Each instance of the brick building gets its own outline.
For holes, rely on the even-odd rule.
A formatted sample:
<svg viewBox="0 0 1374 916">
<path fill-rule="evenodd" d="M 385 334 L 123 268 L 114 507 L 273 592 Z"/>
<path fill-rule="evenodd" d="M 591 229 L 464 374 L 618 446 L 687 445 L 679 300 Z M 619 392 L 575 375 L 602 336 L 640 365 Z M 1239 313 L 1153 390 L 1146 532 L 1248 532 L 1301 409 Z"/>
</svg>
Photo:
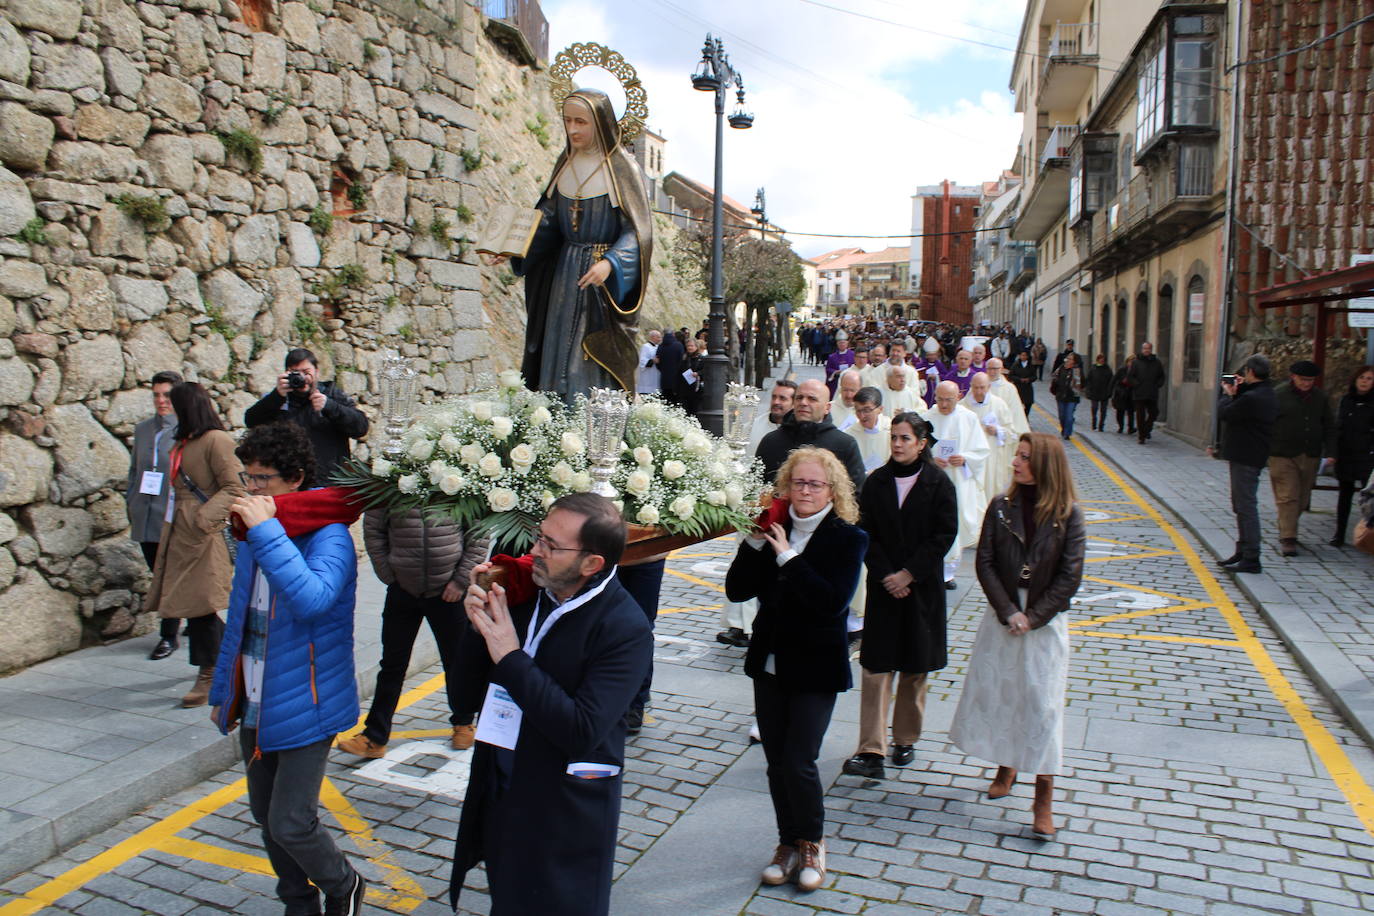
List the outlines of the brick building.
<svg viewBox="0 0 1374 916">
<path fill-rule="evenodd" d="M 972 306 L 969 296 L 969 287 L 972 280 L 971 265 L 974 236 L 972 229 L 979 210 L 982 187 L 957 185 L 947 180 L 938 185 L 918 187 L 913 199 L 913 241 L 910 268 L 911 283 L 919 292 L 921 319 L 963 325 L 972 321 Z"/>
<path fill-rule="evenodd" d="M 1374 85 L 1374 22 L 1366 23 L 1304 51 L 1260 62 L 1334 33 L 1373 10 L 1368 0 L 1314 0 L 1298 4 L 1244 4 L 1242 59 L 1256 61 L 1238 69 L 1237 97 L 1242 99 L 1233 249 L 1234 294 L 1228 344 L 1233 358 L 1260 345 L 1270 349 L 1284 341 L 1306 352 L 1315 329 L 1311 306 L 1259 314 L 1252 293 L 1259 289 L 1351 265 L 1353 255 L 1374 250 L 1374 161 L 1374 123 L 1369 89 Z M 1362 331 L 1350 332 L 1343 317 L 1332 317 L 1331 337 L 1347 344 L 1331 351 L 1327 387 L 1345 387 L 1340 354 L 1352 350 L 1345 362 L 1360 358 Z"/>
</svg>

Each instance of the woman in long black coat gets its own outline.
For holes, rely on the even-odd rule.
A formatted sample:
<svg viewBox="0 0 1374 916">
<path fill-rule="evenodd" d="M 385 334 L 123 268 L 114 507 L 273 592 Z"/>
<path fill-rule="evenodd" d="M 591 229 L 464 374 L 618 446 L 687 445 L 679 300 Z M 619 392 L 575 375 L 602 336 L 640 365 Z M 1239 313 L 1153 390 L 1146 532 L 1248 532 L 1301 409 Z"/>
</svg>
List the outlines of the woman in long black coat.
<svg viewBox="0 0 1374 916">
<path fill-rule="evenodd" d="M 942 562 L 958 533 L 958 510 L 954 485 L 930 460 L 931 426 L 916 413 L 898 413 L 891 425 L 892 458 L 868 476 L 860 498 L 860 526 L 870 535 L 866 561 L 868 587 L 860 662 L 863 669 L 859 743 L 857 751 L 843 766 L 843 773 L 881 779 L 887 750 L 888 715 L 896 679 L 896 707 L 892 717 L 892 763 L 902 767 L 914 760 L 914 746 L 922 731 L 928 673 L 946 667 L 946 594 Z"/>
<path fill-rule="evenodd" d="M 1364 487 L 1374 469 L 1374 365 L 1366 365 L 1357 369 L 1351 381 L 1348 392 L 1342 397 L 1337 410 L 1337 448 L 1335 472 L 1339 484 L 1336 529 L 1330 545 L 1338 547 L 1344 545 L 1354 493 Z"/>
</svg>

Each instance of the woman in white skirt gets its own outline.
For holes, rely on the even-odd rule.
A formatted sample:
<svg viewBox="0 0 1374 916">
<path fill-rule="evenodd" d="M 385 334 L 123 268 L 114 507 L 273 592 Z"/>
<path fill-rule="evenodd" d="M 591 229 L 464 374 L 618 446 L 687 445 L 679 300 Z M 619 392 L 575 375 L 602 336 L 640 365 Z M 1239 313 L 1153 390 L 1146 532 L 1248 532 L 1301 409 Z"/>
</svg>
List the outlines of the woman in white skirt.
<svg viewBox="0 0 1374 916">
<path fill-rule="evenodd" d="M 1066 611 L 1081 582 L 1085 551 L 1085 527 L 1062 442 L 1052 434 L 1032 432 L 1021 435 L 1013 461 L 1013 481 L 1006 493 L 993 499 L 985 515 L 977 551 L 976 572 L 989 603 L 975 638 L 966 679 L 950 732 L 951 741 L 966 753 L 999 764 L 987 795 L 998 799 L 1010 794 L 1018 770 L 1036 774 L 1032 832 L 1037 838 L 1051 840 L 1056 830 L 1052 813 L 1053 777 L 1062 770 L 1063 719 L 1069 650 Z"/>
</svg>

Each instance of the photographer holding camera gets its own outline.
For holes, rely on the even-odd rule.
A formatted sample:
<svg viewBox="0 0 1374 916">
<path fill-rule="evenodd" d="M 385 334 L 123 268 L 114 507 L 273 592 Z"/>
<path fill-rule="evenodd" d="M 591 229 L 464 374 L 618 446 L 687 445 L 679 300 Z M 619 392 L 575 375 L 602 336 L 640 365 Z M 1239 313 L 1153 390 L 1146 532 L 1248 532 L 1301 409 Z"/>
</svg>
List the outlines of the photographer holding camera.
<svg viewBox="0 0 1374 916">
<path fill-rule="evenodd" d="M 351 449 L 349 439 L 364 439 L 370 426 L 365 415 L 355 406 L 355 402 L 332 382 L 320 381 L 318 377 L 318 360 L 311 350 L 303 348 L 290 350 L 285 359 L 285 371 L 278 377 L 276 387 L 245 412 L 245 425 L 250 428 L 281 420 L 288 420 L 303 427 L 314 449 L 318 480 L 327 482 L 339 465 L 349 456 Z"/>
</svg>

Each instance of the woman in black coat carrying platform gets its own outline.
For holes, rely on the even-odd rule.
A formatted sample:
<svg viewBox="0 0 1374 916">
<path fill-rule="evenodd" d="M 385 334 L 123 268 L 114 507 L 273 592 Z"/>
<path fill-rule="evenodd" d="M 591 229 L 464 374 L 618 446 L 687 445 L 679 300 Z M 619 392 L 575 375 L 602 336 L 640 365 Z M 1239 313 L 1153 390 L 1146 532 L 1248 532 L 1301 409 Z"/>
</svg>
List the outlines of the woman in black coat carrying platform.
<svg viewBox="0 0 1374 916">
<path fill-rule="evenodd" d="M 760 878 L 765 884 L 778 885 L 794 880 L 801 891 L 813 891 L 825 882 L 824 791 L 816 763 L 838 694 L 852 687 L 846 632 L 848 606 L 858 583 L 868 538 L 855 524 L 859 515 L 849 474 L 832 452 L 812 446 L 795 449 L 779 469 L 774 500 L 760 520 L 758 530 L 741 545 L 726 576 L 726 595 L 731 602 L 757 598 L 759 606 L 744 667 L 753 680 L 756 717 L 767 762 L 767 776 L 780 842 Z"/>
<path fill-rule="evenodd" d="M 896 706 L 892 714 L 892 764 L 903 767 L 914 760 L 914 745 L 922 732 L 928 673 L 946 667 L 946 590 L 943 578 L 943 559 L 958 533 L 958 507 L 953 482 L 930 461 L 931 427 L 918 413 L 899 413 L 891 423 L 891 460 L 868 476 L 860 500 L 861 527 L 869 536 L 864 638 L 860 658 L 863 674 L 858 751 L 842 765 L 845 774 L 882 779 L 887 748 L 888 720 L 896 680 Z"/>
</svg>

